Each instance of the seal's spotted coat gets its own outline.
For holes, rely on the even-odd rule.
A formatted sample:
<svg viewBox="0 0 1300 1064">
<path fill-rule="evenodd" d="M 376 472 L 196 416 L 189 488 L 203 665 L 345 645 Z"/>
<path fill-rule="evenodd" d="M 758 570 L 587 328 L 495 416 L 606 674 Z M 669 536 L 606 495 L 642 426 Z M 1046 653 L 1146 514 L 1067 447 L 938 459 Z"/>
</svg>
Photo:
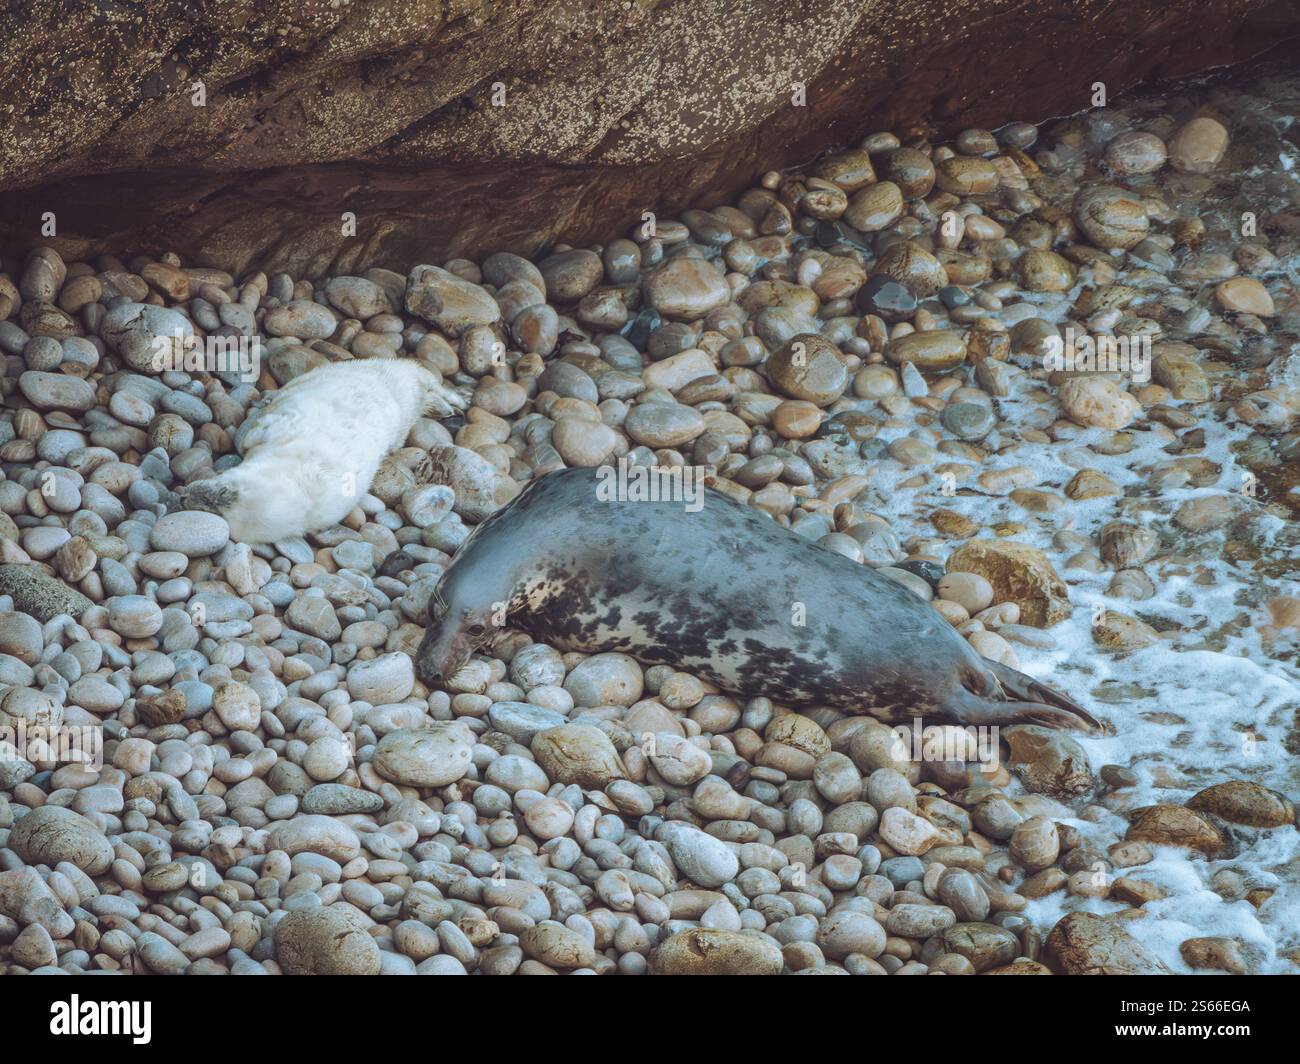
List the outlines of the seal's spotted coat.
<svg viewBox="0 0 1300 1064">
<path fill-rule="evenodd" d="M 432 682 L 453 672 L 494 634 L 489 620 L 499 603 L 507 603 L 506 623 L 562 650 L 627 652 L 646 664 L 663 664 L 689 671 L 735 694 L 767 697 L 793 706 L 825 705 L 890 721 L 932 716 L 972 724 L 1040 723 L 1060 727 L 1098 727 L 1082 709 L 1019 672 L 981 658 L 940 615 L 906 588 L 845 557 L 810 544 L 761 513 L 708 489 L 697 513 L 676 502 L 600 501 L 595 470 L 559 470 L 532 483 L 511 504 L 478 526 L 439 582 L 426 635 L 416 657 L 422 676 Z"/>
</svg>

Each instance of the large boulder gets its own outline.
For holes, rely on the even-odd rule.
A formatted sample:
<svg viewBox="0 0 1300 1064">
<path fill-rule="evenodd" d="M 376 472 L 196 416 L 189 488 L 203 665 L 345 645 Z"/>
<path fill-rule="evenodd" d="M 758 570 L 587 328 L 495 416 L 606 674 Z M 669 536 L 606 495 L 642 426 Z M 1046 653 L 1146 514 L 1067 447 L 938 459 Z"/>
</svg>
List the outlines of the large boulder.
<svg viewBox="0 0 1300 1064">
<path fill-rule="evenodd" d="M 396 268 L 496 247 L 533 252 L 558 239 L 591 241 L 651 210 L 673 211 L 707 193 L 722 196 L 753 180 L 756 168 L 796 165 L 832 140 L 848 142 L 872 129 L 897 128 L 923 133 L 1068 113 L 1090 106 L 1094 82 L 1113 95 L 1154 74 L 1172 78 L 1249 57 L 1276 45 L 1293 30 L 1300 0 L 1205 0 L 1192 15 L 1162 0 L 1033 0 L 1008 14 L 1004 0 L 862 3 L 857 0 L 666 0 L 628 5 L 579 0 L 468 0 L 452 5 L 414 0 L 229 0 L 221 4 L 182 4 L 167 0 L 110 5 L 54 0 L 0 13 L 0 190 L 29 190 L 0 198 L 0 240 L 8 253 L 49 242 L 68 258 L 90 258 L 101 249 L 168 250 L 239 273 L 253 265 L 299 274 L 356 273 L 372 263 Z M 56 213 L 57 239 L 40 232 L 46 210 Z"/>
<path fill-rule="evenodd" d="M 1083 975 L 1143 975 L 1168 974 L 1168 968 L 1128 933 L 1119 921 L 1090 913 L 1076 912 L 1067 915 L 1056 924 L 1046 940 L 1044 951 L 1048 965 L 1060 974 Z"/>
</svg>

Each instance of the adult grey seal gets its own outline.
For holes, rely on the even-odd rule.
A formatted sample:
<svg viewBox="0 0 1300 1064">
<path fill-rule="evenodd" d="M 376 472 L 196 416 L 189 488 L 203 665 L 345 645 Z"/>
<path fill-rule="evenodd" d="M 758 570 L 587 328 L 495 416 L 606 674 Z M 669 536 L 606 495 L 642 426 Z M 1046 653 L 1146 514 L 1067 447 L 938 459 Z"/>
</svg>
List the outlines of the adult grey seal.
<svg viewBox="0 0 1300 1064">
<path fill-rule="evenodd" d="M 934 609 L 896 582 L 841 555 L 811 544 L 757 511 L 708 488 L 697 506 L 668 501 L 601 501 L 599 470 L 570 469 L 543 476 L 472 532 L 442 576 L 430 601 L 428 629 L 416 655 L 418 673 L 430 685 L 453 674 L 507 625 L 563 650 L 625 652 L 645 663 L 672 665 L 745 697 L 765 696 L 790 706 L 823 705 L 896 723 L 917 717 L 945 719 L 965 725 L 1035 724 L 1100 731 L 1101 725 L 1080 706 L 1015 669 L 984 659 Z"/>
</svg>

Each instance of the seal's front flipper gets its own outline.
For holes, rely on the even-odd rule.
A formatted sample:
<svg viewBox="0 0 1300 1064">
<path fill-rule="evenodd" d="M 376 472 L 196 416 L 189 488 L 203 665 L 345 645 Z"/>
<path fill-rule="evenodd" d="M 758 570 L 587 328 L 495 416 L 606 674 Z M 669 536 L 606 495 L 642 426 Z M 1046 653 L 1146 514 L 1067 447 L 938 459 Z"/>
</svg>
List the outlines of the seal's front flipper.
<svg viewBox="0 0 1300 1064">
<path fill-rule="evenodd" d="M 1044 710 L 1051 708 L 1066 715 L 1066 719 L 1074 718 L 1072 723 L 1047 725 L 1057 727 L 1080 728 L 1099 733 L 1106 733 L 1106 726 L 1065 695 L 1043 684 L 1018 670 L 997 662 L 987 660 L 983 663 L 995 674 L 1010 704 L 1030 704 Z"/>
</svg>

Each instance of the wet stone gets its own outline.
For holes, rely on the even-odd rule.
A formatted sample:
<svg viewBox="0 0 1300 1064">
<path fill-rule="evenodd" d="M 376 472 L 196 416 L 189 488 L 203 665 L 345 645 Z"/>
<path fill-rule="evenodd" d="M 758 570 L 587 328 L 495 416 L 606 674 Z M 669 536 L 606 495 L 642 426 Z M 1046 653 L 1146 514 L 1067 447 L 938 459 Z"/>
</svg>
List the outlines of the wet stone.
<svg viewBox="0 0 1300 1064">
<path fill-rule="evenodd" d="M 645 296 L 650 306 L 660 314 L 688 321 L 697 320 L 727 302 L 730 297 L 730 290 L 718 269 L 703 260 L 681 257 L 675 257 L 646 276 L 642 283 Z"/>
<path fill-rule="evenodd" d="M 909 320 L 915 314 L 919 301 L 904 284 L 884 275 L 877 275 L 868 279 L 855 296 L 855 304 L 860 313 L 877 315 L 887 322 L 895 322 Z M 950 291 L 946 288 L 941 291 Z"/>
<path fill-rule="evenodd" d="M 941 420 L 945 428 L 961 439 L 978 440 L 987 435 L 995 425 L 996 419 L 991 407 L 982 403 L 970 403 L 963 402 L 947 404 L 942 412 Z"/>
</svg>

